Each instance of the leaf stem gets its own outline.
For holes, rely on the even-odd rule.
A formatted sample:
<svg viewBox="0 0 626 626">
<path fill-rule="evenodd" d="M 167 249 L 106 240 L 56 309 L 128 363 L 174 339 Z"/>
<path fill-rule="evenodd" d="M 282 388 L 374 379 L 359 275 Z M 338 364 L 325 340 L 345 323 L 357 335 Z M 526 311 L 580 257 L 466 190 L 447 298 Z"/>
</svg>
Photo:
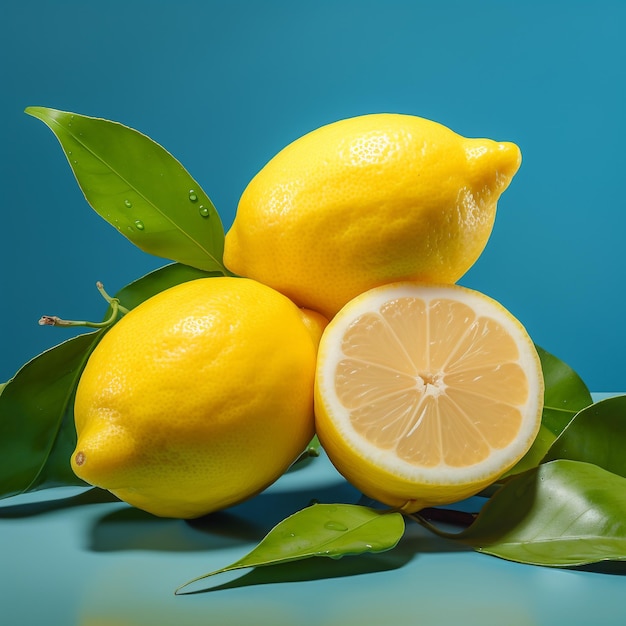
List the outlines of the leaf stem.
<svg viewBox="0 0 626 626">
<path fill-rule="evenodd" d="M 113 306 L 114 301 L 117 305 L 118 311 L 123 315 L 127 314 L 130 310 L 120 305 L 119 299 L 111 297 L 105 290 L 102 282 L 97 280 L 96 285 L 98 290 L 102 296 L 109 304 Z"/>
<path fill-rule="evenodd" d="M 471 525 L 477 517 L 477 513 L 465 512 L 451 509 L 425 508 L 420 511 L 419 515 L 424 518 L 429 522 L 441 522 L 466 527 Z"/>
<path fill-rule="evenodd" d="M 431 522 L 441 522 L 457 526 L 468 527 L 472 525 L 478 514 L 449 509 L 425 508 L 418 512 L 406 516 L 416 522 L 428 530 L 441 537 L 454 539 L 457 533 L 443 531 Z"/>
<path fill-rule="evenodd" d="M 105 328 L 113 324 L 119 315 L 126 315 L 130 310 L 121 305 L 118 299 L 110 296 L 105 290 L 102 282 L 96 281 L 96 287 L 101 295 L 110 306 L 111 312 L 109 316 L 102 322 L 93 322 L 82 320 L 65 320 L 57 316 L 44 315 L 40 319 L 38 324 L 44 326 L 81 327 L 98 328 L 96 329 Z"/>
<path fill-rule="evenodd" d="M 116 319 L 120 311 L 118 300 L 114 299 L 111 302 L 111 313 L 107 319 L 101 322 L 91 322 L 83 320 L 65 320 L 57 316 L 53 316 L 45 315 L 40 318 L 39 325 L 71 327 L 105 328 L 111 325 Z"/>
</svg>

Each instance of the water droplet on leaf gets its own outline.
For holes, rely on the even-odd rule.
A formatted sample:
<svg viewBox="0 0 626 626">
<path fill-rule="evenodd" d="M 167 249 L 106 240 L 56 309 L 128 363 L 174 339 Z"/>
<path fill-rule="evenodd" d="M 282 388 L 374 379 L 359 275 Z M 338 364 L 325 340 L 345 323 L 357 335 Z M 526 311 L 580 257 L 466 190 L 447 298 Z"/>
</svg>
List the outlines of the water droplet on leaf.
<svg viewBox="0 0 626 626">
<path fill-rule="evenodd" d="M 326 529 L 340 531 L 347 531 L 348 527 L 344 524 L 340 522 L 334 521 L 327 521 L 324 526 Z"/>
<path fill-rule="evenodd" d="M 196 202 L 198 199 L 198 197 L 195 191 L 193 189 L 189 191 L 189 200 L 192 202 Z"/>
<path fill-rule="evenodd" d="M 127 208 L 131 208 L 132 206 L 132 202 L 130 200 L 126 199 L 125 198 L 124 203 Z"/>
<path fill-rule="evenodd" d="M 210 208 L 203 205 L 200 205 L 199 210 L 200 215 L 203 217 L 209 217 L 210 215 Z"/>
<path fill-rule="evenodd" d="M 145 227 L 143 222 L 139 220 L 136 220 L 134 223 L 135 226 L 138 230 L 143 231 Z"/>
</svg>

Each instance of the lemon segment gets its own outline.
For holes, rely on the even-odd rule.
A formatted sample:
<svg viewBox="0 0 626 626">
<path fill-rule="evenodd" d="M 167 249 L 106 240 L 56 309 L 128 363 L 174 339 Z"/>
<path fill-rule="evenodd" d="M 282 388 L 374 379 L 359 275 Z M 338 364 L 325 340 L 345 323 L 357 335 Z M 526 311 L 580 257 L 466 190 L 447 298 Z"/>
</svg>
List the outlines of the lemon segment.
<svg viewBox="0 0 626 626">
<path fill-rule="evenodd" d="M 224 262 L 236 274 L 251 277 L 277 289 L 301 306 L 316 310 L 330 319 L 346 302 L 372 287 L 403 280 L 453 284 L 474 264 L 486 245 L 494 224 L 497 202 L 521 164 L 520 150 L 514 143 L 465 138 L 442 125 L 419 117 L 399 114 L 372 114 L 342 120 L 316 129 L 283 148 L 253 178 L 241 196 L 234 222 L 226 235 Z"/>
<path fill-rule="evenodd" d="M 529 449 L 539 429 L 543 404 L 543 379 L 538 355 L 524 327 L 500 304 L 481 293 L 454 285 L 427 285 L 405 282 L 375 288 L 350 301 L 326 327 L 319 348 L 315 393 L 316 430 L 332 462 L 345 477 L 367 495 L 389 505 L 413 512 L 427 506 L 445 504 L 474 495 L 514 465 Z"/>
</svg>

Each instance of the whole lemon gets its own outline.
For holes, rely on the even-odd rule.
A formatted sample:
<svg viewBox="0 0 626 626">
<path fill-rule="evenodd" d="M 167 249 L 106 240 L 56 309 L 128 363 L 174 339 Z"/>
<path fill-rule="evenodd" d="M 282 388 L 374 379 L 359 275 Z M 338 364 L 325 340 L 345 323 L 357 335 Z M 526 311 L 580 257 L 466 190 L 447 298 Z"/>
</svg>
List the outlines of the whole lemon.
<svg viewBox="0 0 626 626">
<path fill-rule="evenodd" d="M 372 114 L 342 120 L 314 130 L 284 148 L 251 180 L 241 197 L 232 227 L 226 235 L 224 262 L 234 273 L 256 279 L 282 292 L 298 304 L 316 310 L 330 318 L 349 300 L 370 288 L 395 281 L 414 280 L 425 282 L 454 283 L 468 270 L 482 252 L 493 228 L 497 200 L 521 165 L 520 149 L 513 143 L 464 138 L 442 125 L 416 116 L 397 114 Z"/>
<path fill-rule="evenodd" d="M 224 277 L 193 280 L 163 291 L 133 309 L 107 333 L 91 355 L 79 382 L 75 400 L 75 420 L 78 442 L 70 464 L 77 475 L 89 483 L 108 490 L 126 502 L 159 516 L 193 518 L 239 503 L 263 490 L 283 473 L 306 446 L 314 434 L 313 391 L 317 345 L 326 321 L 317 313 L 303 311 L 277 291 L 250 279 Z"/>
</svg>

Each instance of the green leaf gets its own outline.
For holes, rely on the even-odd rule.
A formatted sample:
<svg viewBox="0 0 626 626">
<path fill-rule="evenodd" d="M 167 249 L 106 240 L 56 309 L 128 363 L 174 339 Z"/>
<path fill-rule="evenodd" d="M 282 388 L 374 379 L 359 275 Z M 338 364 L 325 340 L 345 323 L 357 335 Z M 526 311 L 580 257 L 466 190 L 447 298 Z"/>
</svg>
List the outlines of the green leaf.
<svg viewBox="0 0 626 626">
<path fill-rule="evenodd" d="M 229 274 L 222 262 L 224 239 L 223 227 L 217 212 L 207 195 L 178 161 L 162 147 L 140 132 L 115 122 L 42 107 L 28 107 L 25 112 L 43 121 L 53 132 L 59 141 L 87 201 L 97 213 L 143 251 L 201 269 Z"/>
<path fill-rule="evenodd" d="M 73 404 L 74 390 L 88 355 L 101 337 L 104 330 L 75 337 L 43 353 L 24 365 L 6 385 L 0 397 L 0 497 L 5 497 L 47 487 L 85 484 L 73 474 L 69 462 L 70 456 L 75 446 L 76 438 L 73 422 Z"/>
<path fill-rule="evenodd" d="M 541 361 L 544 377 L 545 386 L 544 399 L 544 408 L 542 420 L 543 425 L 547 428 L 557 437 L 578 411 L 592 404 L 593 400 L 590 391 L 577 373 L 568 365 L 543 349 L 536 346 Z"/>
<path fill-rule="evenodd" d="M 539 466 L 511 479 L 486 503 L 476 520 L 468 529 L 456 535 L 449 535 L 471 546 L 476 550 L 505 559 L 522 563 L 559 567 L 576 566 L 609 560 L 626 561 L 626 479 L 589 463 L 569 460 L 557 460 Z"/>
<path fill-rule="evenodd" d="M 568 459 L 587 462 L 601 467 L 615 474 L 626 477 L 626 396 L 618 396 L 600 401 L 582 410 L 576 415 L 551 446 L 546 455 L 544 461 L 559 459 Z"/>
<path fill-rule="evenodd" d="M 503 478 L 520 473 L 538 465 L 541 461 L 559 434 L 567 425 L 578 411 L 592 404 L 593 400 L 587 387 L 578 374 L 568 365 L 539 346 L 535 346 L 541 361 L 545 387 L 541 429 L 529 451 Z"/>
<path fill-rule="evenodd" d="M 134 281 L 117 292 L 115 296 L 125 308 L 132 309 L 154 295 L 169 288 L 188 281 L 204 278 L 222 276 L 222 272 L 208 272 L 184 265 L 173 263 L 153 271 Z"/>
<path fill-rule="evenodd" d="M 22 367 L 0 392 L 0 498 L 53 486 L 85 484 L 73 474 L 69 461 L 76 443 L 73 408 L 75 390 L 87 359 L 107 329 L 93 333 L 86 333 L 60 344 L 36 357 Z M 148 274 L 120 290 L 116 295 L 126 308 L 133 308 L 149 297 L 167 288 L 183 282 L 211 275 L 184 265 L 172 264 Z"/>
<path fill-rule="evenodd" d="M 396 512 L 382 511 L 356 505 L 334 504 L 315 504 L 292 515 L 275 526 L 256 548 L 243 558 L 228 566 L 198 577 L 184 584 L 177 589 L 177 593 L 185 587 L 200 580 L 223 573 L 240 569 L 273 565 L 320 556 L 334 558 L 371 552 L 381 552 L 394 548 L 404 533 L 404 520 L 402 514 Z"/>
</svg>

